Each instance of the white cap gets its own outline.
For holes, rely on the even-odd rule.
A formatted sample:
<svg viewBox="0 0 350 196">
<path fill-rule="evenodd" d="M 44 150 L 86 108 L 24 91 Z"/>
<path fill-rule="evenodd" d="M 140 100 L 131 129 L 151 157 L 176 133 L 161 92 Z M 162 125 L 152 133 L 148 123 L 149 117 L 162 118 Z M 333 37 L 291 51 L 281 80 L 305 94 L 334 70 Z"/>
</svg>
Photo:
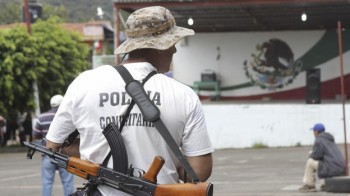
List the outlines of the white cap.
<svg viewBox="0 0 350 196">
<path fill-rule="evenodd" d="M 50 101 L 51 107 L 58 107 L 61 103 L 63 99 L 63 96 L 58 94 L 59 95 L 54 95 L 51 99 Z"/>
</svg>

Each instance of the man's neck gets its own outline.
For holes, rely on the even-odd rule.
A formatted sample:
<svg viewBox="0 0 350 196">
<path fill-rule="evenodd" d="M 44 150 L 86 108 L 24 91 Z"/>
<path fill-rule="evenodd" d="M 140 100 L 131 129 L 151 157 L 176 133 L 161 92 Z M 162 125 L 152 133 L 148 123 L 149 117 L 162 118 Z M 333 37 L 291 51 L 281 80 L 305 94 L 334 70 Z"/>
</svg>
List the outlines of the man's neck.
<svg viewBox="0 0 350 196">
<path fill-rule="evenodd" d="M 126 60 L 122 63 L 125 64 L 132 63 L 145 62 L 149 62 L 144 58 L 130 58 Z"/>
</svg>

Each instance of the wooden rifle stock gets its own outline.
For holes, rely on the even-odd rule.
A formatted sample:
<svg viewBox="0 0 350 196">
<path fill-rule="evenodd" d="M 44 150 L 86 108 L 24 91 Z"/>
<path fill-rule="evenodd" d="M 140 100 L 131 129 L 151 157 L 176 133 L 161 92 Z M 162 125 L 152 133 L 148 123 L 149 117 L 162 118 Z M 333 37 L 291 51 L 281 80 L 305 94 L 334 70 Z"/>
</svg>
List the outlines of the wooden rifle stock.
<svg viewBox="0 0 350 196">
<path fill-rule="evenodd" d="M 74 157 L 70 157 L 68 161 L 67 170 L 69 172 L 85 179 L 88 179 L 88 175 L 97 176 L 98 176 L 99 168 L 100 166 L 91 162 Z M 143 178 L 153 183 L 157 183 L 157 176 L 159 172 L 163 165 L 164 165 L 165 161 L 161 156 L 156 156 L 153 161 L 148 171 L 144 174 Z"/>
<path fill-rule="evenodd" d="M 79 158 L 74 157 L 70 157 L 68 161 L 67 167 L 66 170 L 71 173 L 85 179 L 88 179 L 88 175 L 91 175 L 96 177 L 98 174 L 100 166 L 89 161 L 83 160 Z"/>
<path fill-rule="evenodd" d="M 156 183 L 157 183 L 157 176 L 159 172 L 163 165 L 164 165 L 165 161 L 161 156 L 156 156 L 153 161 L 150 167 L 147 172 L 143 175 L 143 178 L 151 182 Z"/>
<path fill-rule="evenodd" d="M 193 183 L 171 184 L 157 184 L 154 196 L 190 196 L 188 195 L 195 196 L 212 196 L 213 192 L 213 185 L 210 183 L 205 182 L 202 182 L 198 183 Z M 162 157 L 158 156 L 156 156 L 147 172 L 144 174 L 143 178 L 152 182 L 155 183 L 157 182 L 157 176 L 165 161 Z"/>
<path fill-rule="evenodd" d="M 155 191 L 154 196 L 205 196 L 212 196 L 213 194 L 213 186 L 211 183 L 205 182 L 200 182 L 196 183 L 192 183 L 172 184 L 160 184 L 156 186 L 156 190 Z"/>
</svg>

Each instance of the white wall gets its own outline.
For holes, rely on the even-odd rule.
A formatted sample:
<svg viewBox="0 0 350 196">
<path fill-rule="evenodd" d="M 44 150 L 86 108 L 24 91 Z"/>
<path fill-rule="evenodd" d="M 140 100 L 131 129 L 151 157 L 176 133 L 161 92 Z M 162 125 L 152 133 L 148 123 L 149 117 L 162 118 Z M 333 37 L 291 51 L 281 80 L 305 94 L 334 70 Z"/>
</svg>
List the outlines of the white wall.
<svg viewBox="0 0 350 196">
<path fill-rule="evenodd" d="M 315 105 L 299 104 L 251 104 L 219 103 L 211 103 L 209 104 L 203 104 L 206 119 L 210 137 L 214 146 L 216 149 L 227 148 L 248 148 L 257 143 L 262 143 L 270 147 L 294 146 L 298 144 L 305 145 L 312 145 L 314 141 L 314 137 L 310 128 L 316 123 L 320 122 L 324 124 L 327 131 L 334 135 L 336 143 L 344 143 L 343 108 L 341 103 L 337 104 L 319 104 Z M 350 115 L 350 106 L 346 106 L 345 114 Z M 350 139 L 349 134 L 347 134 L 347 142 Z"/>
</svg>

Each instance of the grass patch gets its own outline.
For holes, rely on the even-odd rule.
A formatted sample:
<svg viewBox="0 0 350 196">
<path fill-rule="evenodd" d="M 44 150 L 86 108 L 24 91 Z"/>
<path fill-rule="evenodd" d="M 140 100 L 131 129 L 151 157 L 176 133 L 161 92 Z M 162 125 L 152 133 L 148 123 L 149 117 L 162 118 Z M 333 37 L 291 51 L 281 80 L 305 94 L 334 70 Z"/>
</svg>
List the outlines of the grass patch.
<svg viewBox="0 0 350 196">
<path fill-rule="evenodd" d="M 267 148 L 269 147 L 265 144 L 261 142 L 256 142 L 258 143 L 254 143 L 252 147 L 253 148 L 259 149 L 263 148 Z"/>
</svg>

